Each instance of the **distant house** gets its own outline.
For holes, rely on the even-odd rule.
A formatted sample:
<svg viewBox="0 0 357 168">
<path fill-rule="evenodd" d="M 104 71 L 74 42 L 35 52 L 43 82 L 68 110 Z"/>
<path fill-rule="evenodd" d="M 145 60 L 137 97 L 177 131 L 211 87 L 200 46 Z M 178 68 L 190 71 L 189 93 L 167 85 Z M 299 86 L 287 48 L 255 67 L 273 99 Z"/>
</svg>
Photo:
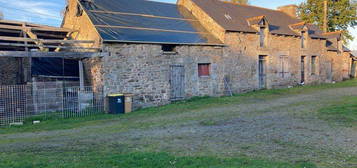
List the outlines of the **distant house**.
<svg viewBox="0 0 357 168">
<path fill-rule="evenodd" d="M 172 4 L 141 0 L 69 0 L 62 27 L 78 31 L 70 36 L 74 40 L 95 40 L 94 45 L 88 47 L 100 47 L 105 52 L 109 52 L 109 56 L 85 59 L 86 76 L 94 87 L 104 87 L 106 93 L 122 92 L 135 94 L 134 107 L 141 107 L 153 106 L 166 104 L 172 101 L 198 96 L 218 96 L 230 93 L 238 93 L 260 89 L 266 89 L 284 87 L 297 85 L 302 83 L 307 84 L 339 81 L 350 78 L 352 61 L 350 51 L 342 45 L 340 32 L 336 32 L 324 34 L 317 26 L 299 20 L 296 16 L 296 6 L 292 5 L 284 6 L 276 10 L 213 0 L 179 0 L 176 5 Z"/>
</svg>

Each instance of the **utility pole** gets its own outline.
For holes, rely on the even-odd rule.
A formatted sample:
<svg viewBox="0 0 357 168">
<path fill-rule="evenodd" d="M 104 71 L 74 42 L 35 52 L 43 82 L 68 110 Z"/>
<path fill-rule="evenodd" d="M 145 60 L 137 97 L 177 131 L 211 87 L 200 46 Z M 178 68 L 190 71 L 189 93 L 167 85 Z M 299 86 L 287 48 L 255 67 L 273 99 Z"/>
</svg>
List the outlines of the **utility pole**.
<svg viewBox="0 0 357 168">
<path fill-rule="evenodd" d="M 327 33 L 328 31 L 328 1 L 326 0 L 324 0 L 324 18 L 323 29 L 324 33 Z"/>
</svg>

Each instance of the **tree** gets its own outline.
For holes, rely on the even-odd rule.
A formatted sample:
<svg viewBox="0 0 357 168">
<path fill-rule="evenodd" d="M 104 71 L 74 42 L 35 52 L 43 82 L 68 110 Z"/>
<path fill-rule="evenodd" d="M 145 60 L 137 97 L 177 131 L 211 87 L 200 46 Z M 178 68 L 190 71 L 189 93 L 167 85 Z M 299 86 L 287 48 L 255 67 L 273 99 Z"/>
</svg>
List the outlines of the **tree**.
<svg viewBox="0 0 357 168">
<path fill-rule="evenodd" d="M 248 1 L 250 0 L 225 0 L 227 1 L 237 3 L 244 4 L 248 4 L 249 2 Z"/>
<path fill-rule="evenodd" d="M 349 40 L 353 40 L 353 36 L 347 31 L 348 27 L 352 27 L 357 25 L 357 0 L 328 0 L 327 31 L 330 32 L 339 31 L 343 31 L 343 36 L 346 43 Z M 308 23 L 317 24 L 322 30 L 324 23 L 324 0 L 307 0 L 307 2 L 300 3 L 298 11 L 300 18 Z"/>
</svg>

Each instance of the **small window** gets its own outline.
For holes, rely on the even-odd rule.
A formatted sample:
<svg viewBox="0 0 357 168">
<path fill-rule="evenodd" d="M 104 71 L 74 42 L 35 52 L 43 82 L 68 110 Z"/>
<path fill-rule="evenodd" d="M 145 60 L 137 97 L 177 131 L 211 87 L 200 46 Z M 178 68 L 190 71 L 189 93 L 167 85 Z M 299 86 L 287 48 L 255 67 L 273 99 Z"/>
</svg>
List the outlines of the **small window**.
<svg viewBox="0 0 357 168">
<path fill-rule="evenodd" d="M 306 46 L 306 38 L 305 40 L 306 36 L 306 32 L 304 31 L 302 31 L 301 34 L 301 48 L 305 48 Z"/>
<path fill-rule="evenodd" d="M 312 56 L 311 59 L 311 75 L 316 75 L 316 70 L 317 56 Z"/>
<path fill-rule="evenodd" d="M 162 45 L 162 51 L 165 52 L 175 52 L 176 46 L 175 45 L 171 45 L 165 44 L 166 45 Z"/>
<path fill-rule="evenodd" d="M 198 64 L 198 73 L 199 77 L 210 76 L 210 64 L 208 63 L 204 63 L 202 64 Z"/>
<path fill-rule="evenodd" d="M 265 43 L 266 39 L 265 41 L 266 36 L 266 32 L 265 34 L 266 28 L 264 27 L 260 27 L 260 33 L 259 31 L 260 39 L 260 47 L 265 47 L 265 46 L 266 41 Z"/>
<path fill-rule="evenodd" d="M 284 78 L 288 76 L 289 72 L 289 67 L 288 56 L 284 55 L 282 55 L 281 57 L 280 55 L 279 72 L 280 77 Z"/>
</svg>

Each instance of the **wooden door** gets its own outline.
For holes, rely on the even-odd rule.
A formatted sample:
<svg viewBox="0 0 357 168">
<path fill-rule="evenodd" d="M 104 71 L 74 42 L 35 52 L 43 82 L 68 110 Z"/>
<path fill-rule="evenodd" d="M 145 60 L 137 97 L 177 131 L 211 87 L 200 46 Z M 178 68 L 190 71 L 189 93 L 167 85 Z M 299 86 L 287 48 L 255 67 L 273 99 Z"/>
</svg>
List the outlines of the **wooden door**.
<svg viewBox="0 0 357 168">
<path fill-rule="evenodd" d="M 259 68 L 258 66 L 259 70 L 259 88 L 261 89 L 265 89 L 266 87 L 266 75 L 267 77 L 266 72 L 266 56 L 259 56 Z"/>
<path fill-rule="evenodd" d="M 357 61 L 352 61 L 351 72 L 351 76 L 352 78 L 356 78 L 356 73 Z"/>
<path fill-rule="evenodd" d="M 301 83 L 304 83 L 305 81 L 305 56 L 302 56 L 301 59 Z"/>
<path fill-rule="evenodd" d="M 170 69 L 171 69 L 170 81 L 171 89 L 171 100 L 175 101 L 176 100 L 182 100 L 185 96 L 185 70 L 183 65 L 171 65 Z"/>
<path fill-rule="evenodd" d="M 327 75 L 327 80 L 331 81 L 332 83 L 333 79 L 333 62 L 328 62 Z"/>
</svg>

